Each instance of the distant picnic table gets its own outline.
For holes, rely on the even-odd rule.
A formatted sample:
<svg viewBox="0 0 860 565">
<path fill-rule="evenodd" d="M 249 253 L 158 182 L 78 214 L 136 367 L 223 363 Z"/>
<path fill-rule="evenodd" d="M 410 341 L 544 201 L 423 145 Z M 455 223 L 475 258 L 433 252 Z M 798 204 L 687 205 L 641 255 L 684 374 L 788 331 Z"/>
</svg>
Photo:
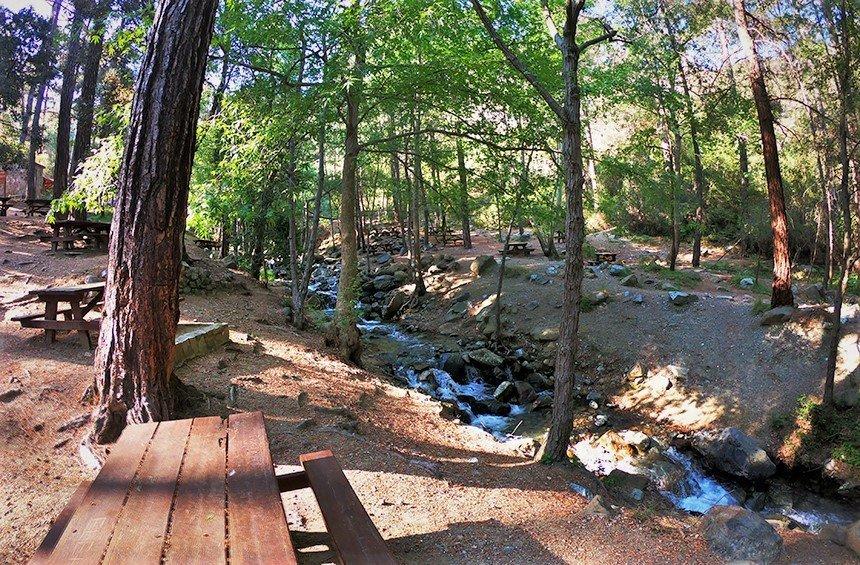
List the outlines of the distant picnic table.
<svg viewBox="0 0 860 565">
<path fill-rule="evenodd" d="M 37 213 L 46 214 L 49 210 L 53 199 L 49 198 L 48 199 L 38 198 L 27 198 L 22 201 L 24 207 L 23 209 L 26 216 L 33 216 Z"/>
<path fill-rule="evenodd" d="M 209 250 L 218 248 L 220 245 L 219 241 L 204 239 L 195 239 L 195 242 L 198 247 Z"/>
<path fill-rule="evenodd" d="M 448 228 L 443 231 L 440 227 L 439 229 L 430 230 L 430 234 L 435 238 L 437 242 L 441 241 L 443 244 L 463 242 L 463 238 L 461 234 L 455 233 L 453 229 Z"/>
<path fill-rule="evenodd" d="M 75 242 L 92 243 L 98 249 L 107 248 L 111 223 L 86 220 L 65 219 L 55 221 L 51 224 L 53 228 L 53 236 L 50 241 L 52 245 L 52 251 L 56 252 L 59 244 L 63 244 L 65 249 L 70 249 Z"/>
<path fill-rule="evenodd" d="M 94 283 L 74 286 L 52 287 L 31 291 L 29 294 L 45 304 L 44 313 L 12 317 L 12 321 L 20 322 L 22 327 L 44 329 L 51 343 L 56 342 L 56 331 L 79 331 L 86 336 L 88 346 L 92 349 L 92 341 L 90 332 L 98 332 L 100 328 L 100 319 L 86 320 L 85 316 L 98 305 L 104 296 L 105 282 Z M 59 309 L 59 303 L 68 303 L 69 307 L 65 309 Z M 58 315 L 63 315 L 63 320 L 58 319 Z"/>
<path fill-rule="evenodd" d="M 515 256 L 529 256 L 534 249 L 529 247 L 528 246 L 528 242 L 509 242 L 507 245 L 507 254 Z M 502 249 L 498 251 L 500 254 L 506 251 Z"/>
<path fill-rule="evenodd" d="M 279 493 L 308 487 L 314 492 L 340 563 L 353 564 L 387 564 L 396 563 L 330 450 L 300 456 L 303 471 L 276 476 L 261 412 L 231 414 L 227 421 L 215 416 L 127 426 L 93 483 L 83 482 L 57 519 L 33 557 L 31 563 L 133 563 L 137 564 L 188 563 L 296 563 L 297 559 Z"/>
</svg>

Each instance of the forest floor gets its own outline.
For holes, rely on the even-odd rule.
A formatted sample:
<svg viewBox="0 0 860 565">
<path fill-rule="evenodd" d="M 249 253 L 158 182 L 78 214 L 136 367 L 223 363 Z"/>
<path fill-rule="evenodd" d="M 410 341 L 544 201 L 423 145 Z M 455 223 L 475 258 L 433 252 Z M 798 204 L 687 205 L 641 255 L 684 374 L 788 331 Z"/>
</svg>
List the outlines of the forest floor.
<svg viewBox="0 0 860 565">
<path fill-rule="evenodd" d="M 176 370 L 180 378 L 207 394 L 209 402 L 194 413 L 226 414 L 233 410 L 261 410 L 265 413 L 275 463 L 295 466 L 301 453 L 329 448 L 336 453 L 358 495 L 398 558 L 403 562 L 624 563 L 718 563 L 700 536 L 696 518 L 679 512 L 620 508 L 613 519 L 580 513 L 588 501 L 568 488 L 571 481 L 597 488 L 593 476 L 570 466 L 545 466 L 526 458 L 511 444 L 500 443 L 481 430 L 441 419 L 437 403 L 399 386 L 391 378 L 343 364 L 321 346 L 320 335 L 314 331 L 298 333 L 286 326 L 281 313 L 282 291 L 268 289 L 236 273 L 241 282 L 234 290 L 186 297 L 181 306 L 182 320 L 228 322 L 232 343 Z M 41 222 L 15 218 L 0 218 L 0 392 L 13 383 L 24 393 L 0 406 L 0 562 L 21 563 L 31 554 L 80 481 L 96 474 L 82 465 L 77 446 L 88 431 L 86 424 L 57 431 L 91 410 L 80 398 L 91 382 L 93 355 L 79 335 L 64 335 L 53 345 L 37 330 L 22 329 L 9 318 L 35 308 L 19 301 L 29 290 L 49 285 L 82 282 L 87 275 L 98 275 L 106 265 L 105 254 L 54 255 L 33 236 Z M 793 323 L 778 330 L 760 328 L 749 312 L 749 299 L 703 299 L 679 313 L 665 305 L 658 291 L 642 290 L 646 297 L 642 306 L 616 299 L 583 316 L 587 368 L 601 359 L 607 383 L 641 356 L 651 363 L 682 363 L 690 367 L 687 400 L 617 398 L 621 407 L 688 426 L 734 423 L 753 431 L 762 429 L 767 408 L 790 405 L 799 394 L 815 390 L 822 356 L 814 335 Z M 555 320 L 561 285 L 557 280 L 536 290 L 526 277 L 513 277 L 509 291 L 513 301 L 524 303 L 518 317 L 523 328 Z M 782 562 L 850 563 L 850 552 L 809 533 L 785 530 Z M 288 518 L 300 545 L 303 532 L 323 531 L 322 519 L 310 494 L 300 491 L 283 496 Z M 479 253 L 494 253 L 498 245 L 485 238 L 475 251 L 447 248 L 466 262 Z M 431 326 L 441 303 L 423 310 L 411 323 Z M 526 269 L 545 269 L 546 258 L 514 259 Z M 613 280 L 586 280 L 587 289 L 602 285 L 622 294 Z M 468 281 L 477 297 L 494 277 Z M 622 248 L 622 257 L 648 250 L 609 240 Z M 227 405 L 231 384 L 238 390 L 234 404 Z M 533 310 L 525 308 L 539 294 L 539 305 Z M 192 257 L 203 255 L 191 246 Z"/>
</svg>

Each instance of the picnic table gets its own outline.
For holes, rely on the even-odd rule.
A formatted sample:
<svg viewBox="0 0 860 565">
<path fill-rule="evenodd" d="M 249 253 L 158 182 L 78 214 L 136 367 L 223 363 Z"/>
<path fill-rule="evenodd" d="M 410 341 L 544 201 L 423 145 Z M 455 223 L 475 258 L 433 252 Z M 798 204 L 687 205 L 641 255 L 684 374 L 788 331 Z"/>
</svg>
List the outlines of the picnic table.
<svg viewBox="0 0 860 565">
<path fill-rule="evenodd" d="M 506 246 L 507 253 L 510 255 L 519 256 L 529 256 L 532 251 L 535 249 L 528 247 L 528 242 L 509 242 Z M 500 254 L 506 251 L 503 249 L 498 251 Z"/>
<path fill-rule="evenodd" d="M 97 249 L 106 248 L 109 240 L 110 223 L 86 220 L 65 219 L 52 222 L 53 232 L 53 236 L 50 240 L 52 247 L 52 251 L 56 252 L 59 244 L 63 244 L 65 249 L 71 249 L 74 242 L 80 241 L 86 243 L 93 243 Z"/>
<path fill-rule="evenodd" d="M 7 216 L 7 211 L 11 206 L 11 202 L 13 197 L 9 196 L 0 196 L 0 216 Z"/>
<path fill-rule="evenodd" d="M 195 239 L 195 243 L 199 248 L 210 250 L 218 248 L 220 245 L 219 241 L 204 239 Z"/>
<path fill-rule="evenodd" d="M 617 257 L 617 253 L 613 252 L 606 251 L 602 251 L 598 250 L 595 254 L 596 262 L 599 264 L 606 262 L 612 263 L 616 261 Z"/>
<path fill-rule="evenodd" d="M 127 426 L 95 480 L 81 485 L 48 532 L 30 563 L 132 563 L 136 564 L 187 563 L 297 563 L 297 558 L 279 494 L 308 487 L 315 494 L 339 562 L 349 564 L 396 563 L 330 450 L 300 456 L 303 471 L 281 475 L 275 474 L 261 412 L 231 414 L 226 421 L 217 416 Z"/>
<path fill-rule="evenodd" d="M 86 336 L 88 346 L 92 349 L 92 341 L 90 332 L 98 332 L 100 328 L 100 319 L 86 320 L 85 316 L 99 304 L 103 297 L 105 289 L 105 282 L 98 282 L 83 285 L 60 287 L 53 287 L 30 291 L 30 295 L 45 303 L 44 313 L 19 316 L 12 317 L 12 321 L 19 322 L 22 327 L 44 329 L 51 343 L 56 342 L 56 331 L 79 331 Z M 60 310 L 58 305 L 62 302 L 69 304 L 69 308 Z M 63 320 L 57 319 L 58 315 L 63 315 Z"/>
<path fill-rule="evenodd" d="M 49 210 L 51 205 L 52 199 L 32 198 L 28 198 L 23 200 L 25 216 L 33 216 L 37 213 L 46 214 Z"/>
</svg>

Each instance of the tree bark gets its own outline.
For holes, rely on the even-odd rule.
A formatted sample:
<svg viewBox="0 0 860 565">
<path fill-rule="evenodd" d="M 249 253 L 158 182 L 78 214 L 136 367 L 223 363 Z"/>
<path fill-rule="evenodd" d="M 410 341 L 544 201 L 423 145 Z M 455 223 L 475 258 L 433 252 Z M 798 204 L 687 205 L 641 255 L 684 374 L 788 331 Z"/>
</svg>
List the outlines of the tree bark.
<svg viewBox="0 0 860 565">
<path fill-rule="evenodd" d="M 413 181 L 411 195 L 410 217 L 412 229 L 412 269 L 415 285 L 415 296 L 423 296 L 426 291 L 422 273 L 421 254 L 420 217 L 419 213 L 423 182 L 420 137 L 420 116 L 413 113 L 413 149 L 414 153 L 413 160 Z M 425 238 L 429 236 L 425 220 Z"/>
<path fill-rule="evenodd" d="M 767 184 L 773 246 L 773 257 L 774 261 L 771 300 L 771 307 L 792 305 L 794 301 L 791 286 L 791 262 L 789 252 L 789 234 L 785 200 L 776 139 L 774 128 L 774 119 L 764 79 L 763 68 L 748 28 L 747 14 L 743 0 L 734 0 L 734 13 L 740 40 L 748 62 L 750 80 L 760 128 Z"/>
<path fill-rule="evenodd" d="M 163 0 L 157 4 L 145 54 L 137 78 L 120 175 L 117 203 L 112 223 L 104 313 L 96 358 L 95 388 L 98 398 L 93 436 L 98 443 L 114 442 L 126 424 L 169 419 L 172 411 L 171 377 L 173 368 L 175 331 L 179 316 L 179 281 L 182 238 L 185 230 L 188 195 L 202 85 L 218 0 Z"/>
<path fill-rule="evenodd" d="M 54 171 L 53 198 L 60 198 L 67 188 L 70 153 L 71 118 L 72 105 L 76 88 L 80 47 L 85 17 L 89 2 L 85 0 L 77 0 L 74 4 L 74 15 L 72 21 L 65 65 L 62 76 L 62 82 L 58 114 L 57 139 Z"/>
<path fill-rule="evenodd" d="M 21 128 L 19 139 L 19 143 L 23 144 L 27 139 L 30 126 L 30 119 L 32 115 L 33 105 L 36 95 L 37 85 L 31 85 L 29 89 L 22 109 Z"/>
</svg>

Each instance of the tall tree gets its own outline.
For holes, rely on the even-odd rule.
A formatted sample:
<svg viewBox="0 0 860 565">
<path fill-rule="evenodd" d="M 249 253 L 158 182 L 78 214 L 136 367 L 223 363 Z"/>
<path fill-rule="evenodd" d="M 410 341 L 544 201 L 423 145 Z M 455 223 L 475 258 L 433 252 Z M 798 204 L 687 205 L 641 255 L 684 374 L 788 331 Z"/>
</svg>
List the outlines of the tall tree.
<svg viewBox="0 0 860 565">
<path fill-rule="evenodd" d="M 54 170 L 53 196 L 58 199 L 67 188 L 70 153 L 72 110 L 74 95 L 76 90 L 80 48 L 85 22 L 90 5 L 89 0 L 77 0 L 73 3 L 74 13 L 69 34 L 69 41 L 66 47 L 66 59 L 62 77 L 58 115 L 57 140 Z"/>
<path fill-rule="evenodd" d="M 771 306 L 776 307 L 793 304 L 794 300 L 791 285 L 791 261 L 789 253 L 789 233 L 784 192 L 774 125 L 774 118 L 764 78 L 764 70 L 749 29 L 748 18 L 744 0 L 733 0 L 735 19 L 739 37 L 748 65 L 748 72 L 757 113 L 761 136 L 766 177 L 773 243 L 773 277 L 771 299 Z"/>
<path fill-rule="evenodd" d="M 171 388 L 175 334 L 179 316 L 179 277 L 190 180 L 202 86 L 218 0 L 161 0 L 157 3 L 145 54 L 138 74 L 120 173 L 119 189 L 111 232 L 104 314 L 96 359 L 95 387 L 98 397 L 93 438 L 100 443 L 115 441 L 127 423 L 165 420 L 171 416 L 173 395 Z"/>
<path fill-rule="evenodd" d="M 558 352 L 556 357 L 554 395 L 552 418 L 544 454 L 545 461 L 566 461 L 568 447 L 572 430 L 575 402 L 574 383 L 583 271 L 582 248 L 585 238 L 585 226 L 583 206 L 583 189 L 584 179 L 582 145 L 581 92 L 579 81 L 579 67 L 582 53 L 592 46 L 611 39 L 616 33 L 606 25 L 602 34 L 580 42 L 577 36 L 580 17 L 586 0 L 566 0 L 564 5 L 565 21 L 561 33 L 557 28 L 546 0 L 541 2 L 548 31 L 562 55 L 563 63 L 564 102 L 560 104 L 549 90 L 506 43 L 495 28 L 479 0 L 471 0 L 474 9 L 490 37 L 509 63 L 535 90 L 555 115 L 562 128 L 562 155 L 566 194 L 566 243 L 564 289 Z"/>
</svg>

